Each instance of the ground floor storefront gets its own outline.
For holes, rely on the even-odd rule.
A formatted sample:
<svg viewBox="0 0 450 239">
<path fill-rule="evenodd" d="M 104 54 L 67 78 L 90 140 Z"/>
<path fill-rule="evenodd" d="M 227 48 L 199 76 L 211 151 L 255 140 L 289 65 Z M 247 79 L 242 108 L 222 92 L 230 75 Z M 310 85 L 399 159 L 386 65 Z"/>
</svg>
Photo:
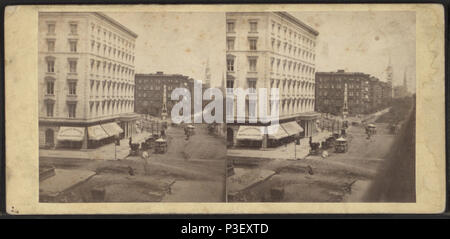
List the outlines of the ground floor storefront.
<svg viewBox="0 0 450 239">
<path fill-rule="evenodd" d="M 276 147 L 300 140 L 300 139 L 314 136 L 317 132 L 317 120 L 320 114 L 313 112 L 305 114 L 300 114 L 294 117 L 281 120 L 278 125 L 263 124 L 235 123 L 227 124 L 227 146 L 230 147 L 259 148 L 267 148 Z"/>
<path fill-rule="evenodd" d="M 89 122 L 57 121 L 59 122 L 44 121 L 39 123 L 39 148 L 52 149 L 64 148 L 71 149 L 83 149 L 96 148 L 115 142 L 120 142 L 120 139 L 132 137 L 136 130 L 136 121 L 139 116 L 134 114 L 112 119 Z"/>
</svg>

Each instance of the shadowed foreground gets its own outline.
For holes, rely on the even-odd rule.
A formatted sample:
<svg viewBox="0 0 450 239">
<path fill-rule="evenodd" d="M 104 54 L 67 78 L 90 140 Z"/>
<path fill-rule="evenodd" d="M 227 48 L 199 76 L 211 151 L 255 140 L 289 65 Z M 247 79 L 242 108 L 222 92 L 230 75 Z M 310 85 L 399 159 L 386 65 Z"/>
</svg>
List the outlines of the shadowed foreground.
<svg viewBox="0 0 450 239">
<path fill-rule="evenodd" d="M 411 111 L 408 118 L 403 126 L 390 151 L 387 156 L 386 166 L 384 170 L 379 173 L 365 196 L 363 201 L 370 202 L 416 202 L 415 177 L 415 106 Z"/>
</svg>

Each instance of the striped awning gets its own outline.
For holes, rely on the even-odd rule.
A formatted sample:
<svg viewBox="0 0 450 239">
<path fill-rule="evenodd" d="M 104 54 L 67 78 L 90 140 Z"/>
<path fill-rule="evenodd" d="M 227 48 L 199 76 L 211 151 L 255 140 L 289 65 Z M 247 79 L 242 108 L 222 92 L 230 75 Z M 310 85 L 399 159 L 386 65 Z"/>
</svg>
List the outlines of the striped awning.
<svg viewBox="0 0 450 239">
<path fill-rule="evenodd" d="M 236 136 L 236 139 L 241 140 L 249 140 L 262 141 L 263 139 L 263 135 L 265 131 L 264 127 L 262 126 L 240 126 L 238 132 Z"/>
<path fill-rule="evenodd" d="M 85 132 L 85 128 L 83 127 L 60 127 L 57 137 L 57 140 L 60 141 L 82 141 L 84 137 Z"/>
<path fill-rule="evenodd" d="M 109 136 L 105 131 L 100 125 L 94 125 L 96 126 L 92 126 L 88 127 L 88 136 L 90 140 L 100 140 L 109 137 Z"/>
<path fill-rule="evenodd" d="M 282 123 L 281 125 L 289 136 L 296 135 L 304 131 L 302 127 L 296 122 L 294 121 L 290 121 L 292 122 Z"/>
</svg>

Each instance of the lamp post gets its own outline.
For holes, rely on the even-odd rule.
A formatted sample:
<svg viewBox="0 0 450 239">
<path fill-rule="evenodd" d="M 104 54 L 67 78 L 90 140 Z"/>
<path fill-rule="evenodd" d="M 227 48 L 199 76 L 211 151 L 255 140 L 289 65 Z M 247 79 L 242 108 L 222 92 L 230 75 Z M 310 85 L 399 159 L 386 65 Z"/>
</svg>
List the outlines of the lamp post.
<svg viewBox="0 0 450 239">
<path fill-rule="evenodd" d="M 294 160 L 297 160 L 296 153 L 296 148 L 297 142 L 294 142 Z M 296 138 L 296 140 L 297 140 L 297 139 Z"/>
</svg>

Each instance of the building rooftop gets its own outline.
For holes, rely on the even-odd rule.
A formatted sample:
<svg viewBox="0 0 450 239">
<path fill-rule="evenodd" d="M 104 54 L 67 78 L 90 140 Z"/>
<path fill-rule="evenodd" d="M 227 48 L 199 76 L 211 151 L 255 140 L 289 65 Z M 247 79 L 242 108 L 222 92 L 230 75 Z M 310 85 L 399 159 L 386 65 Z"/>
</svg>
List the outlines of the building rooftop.
<svg viewBox="0 0 450 239">
<path fill-rule="evenodd" d="M 159 76 L 176 77 L 184 77 L 189 78 L 189 76 L 187 76 L 180 74 L 166 74 L 163 72 L 158 72 L 154 73 L 136 73 L 135 76 Z"/>
<path fill-rule="evenodd" d="M 42 14 L 68 14 L 66 13 L 75 14 L 91 14 L 96 16 L 104 20 L 121 29 L 133 36 L 135 39 L 136 37 L 137 39 L 138 35 L 120 23 L 112 18 L 103 13 L 99 12 L 39 12 L 40 16 Z"/>
<path fill-rule="evenodd" d="M 138 77 L 149 77 L 153 78 L 154 77 L 160 76 L 164 77 L 161 79 L 174 78 L 183 78 L 188 80 L 189 81 L 194 81 L 194 79 L 189 77 L 189 76 L 184 75 L 180 74 L 166 74 L 160 71 L 159 72 L 153 73 L 137 73 L 135 74 L 135 78 Z"/>
<path fill-rule="evenodd" d="M 338 70 L 335 72 L 316 72 L 316 74 L 334 75 L 355 75 L 368 76 L 370 75 L 365 73 L 359 72 L 347 72 L 344 70 Z"/>
<path fill-rule="evenodd" d="M 118 27 L 125 31 L 137 39 L 138 35 L 120 23 L 112 18 L 103 13 L 99 12 L 94 12 L 94 14 L 95 14 L 101 18 L 102 18 L 109 22 L 117 27 Z"/>
<path fill-rule="evenodd" d="M 305 28 L 310 32 L 316 36 L 319 35 L 319 32 L 314 29 L 310 26 L 303 22 L 298 19 L 290 14 L 286 12 L 274 12 L 277 14 L 288 19 L 297 24 Z"/>
</svg>

